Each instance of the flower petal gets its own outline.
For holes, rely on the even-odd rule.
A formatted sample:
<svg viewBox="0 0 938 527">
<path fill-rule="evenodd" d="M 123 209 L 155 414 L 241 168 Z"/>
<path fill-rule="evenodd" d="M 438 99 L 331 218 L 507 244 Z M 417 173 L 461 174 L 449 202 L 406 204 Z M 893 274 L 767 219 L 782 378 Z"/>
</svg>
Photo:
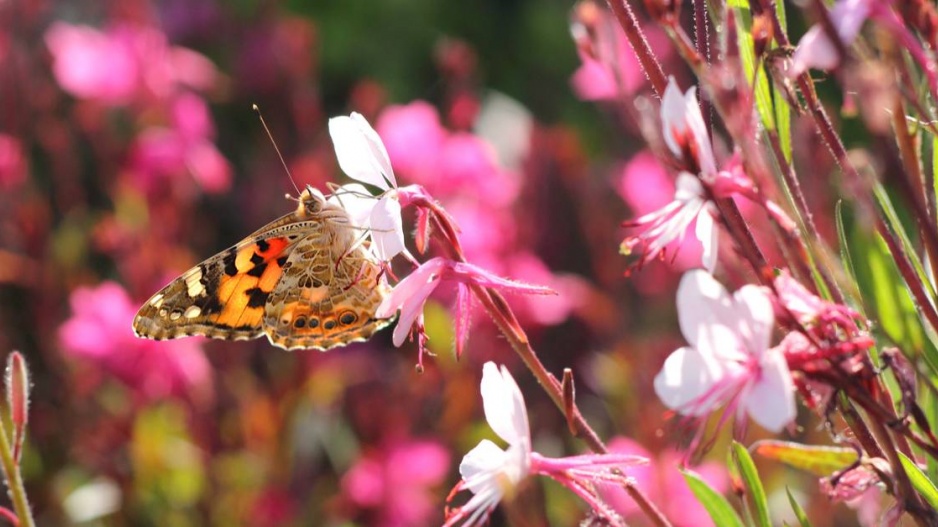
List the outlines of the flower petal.
<svg viewBox="0 0 938 527">
<path fill-rule="evenodd" d="M 388 193 L 378 201 L 371 211 L 369 221 L 370 235 L 373 242 L 371 249 L 378 259 L 385 262 L 390 260 L 405 249 L 400 202 L 392 193 Z"/>
<path fill-rule="evenodd" d="M 778 350 L 772 350 L 763 356 L 761 363 L 761 375 L 750 388 L 745 398 L 745 406 L 752 419 L 764 428 L 773 432 L 779 432 L 796 417 L 794 394 L 794 384 L 784 355 Z"/>
<path fill-rule="evenodd" d="M 380 138 L 374 130 L 360 114 L 353 112 L 350 117 L 342 116 L 329 119 L 329 129 L 334 145 L 338 162 L 343 171 L 350 177 L 358 181 L 376 186 L 384 191 L 396 186 L 396 182 L 387 152 Z"/>
<path fill-rule="evenodd" d="M 480 443 L 465 455 L 459 467 L 460 474 L 472 492 L 477 494 L 484 486 L 485 481 L 483 476 L 487 474 L 496 475 L 506 464 L 508 456 L 506 451 L 501 449 L 493 442 L 484 438 Z"/>
<path fill-rule="evenodd" d="M 746 285 L 733 294 L 736 306 L 738 329 L 738 333 L 746 344 L 746 350 L 755 355 L 762 355 L 768 348 L 774 324 L 774 309 L 770 298 L 763 287 L 753 285 Z"/>
<path fill-rule="evenodd" d="M 511 445 L 518 445 L 529 452 L 530 444 L 529 429 L 527 415 L 522 394 L 515 381 L 508 371 L 503 365 L 500 369 L 492 361 L 485 363 L 480 388 L 486 420 L 497 435 Z"/>
<path fill-rule="evenodd" d="M 677 304 L 679 323 L 682 333 L 689 343 L 701 353 L 712 356 L 721 351 L 724 356 L 728 350 L 737 350 L 738 339 L 734 332 L 736 311 L 732 298 L 721 284 L 706 271 L 698 269 L 686 272 L 681 280 L 677 295 Z"/>
<path fill-rule="evenodd" d="M 376 205 L 378 200 L 374 198 L 368 190 L 362 185 L 358 183 L 349 183 L 341 186 L 331 195 L 327 198 L 327 202 L 336 204 L 343 208 L 348 215 L 352 225 L 362 228 L 367 228 L 372 211 Z"/>
<path fill-rule="evenodd" d="M 674 351 L 666 360 L 662 369 L 655 378 L 654 383 L 655 392 L 666 406 L 683 414 L 697 416 L 707 414 L 711 409 L 709 404 L 701 404 L 701 398 L 723 377 L 718 364 L 709 357 L 690 347 L 683 347 Z"/>
<path fill-rule="evenodd" d="M 708 206 L 703 206 L 697 216 L 697 220 L 695 228 L 695 235 L 702 245 L 703 249 L 701 257 L 702 263 L 709 273 L 713 274 L 717 262 L 718 248 L 718 231 L 715 226 L 713 216 L 710 214 Z"/>
<path fill-rule="evenodd" d="M 685 104 L 683 96 L 676 82 L 673 77 L 669 77 L 669 81 L 662 99 L 660 110 L 663 129 L 663 134 L 665 142 L 668 147 L 675 156 L 682 156 L 681 149 L 674 137 L 675 133 L 682 135 L 686 125 L 684 117 L 685 109 Z"/>
</svg>

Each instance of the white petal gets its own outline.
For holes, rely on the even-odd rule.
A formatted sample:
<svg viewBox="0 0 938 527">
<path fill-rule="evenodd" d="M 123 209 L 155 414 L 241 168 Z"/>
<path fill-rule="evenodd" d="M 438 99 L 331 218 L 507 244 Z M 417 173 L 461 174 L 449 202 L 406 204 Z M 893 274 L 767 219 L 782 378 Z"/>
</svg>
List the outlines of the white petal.
<svg viewBox="0 0 938 527">
<path fill-rule="evenodd" d="M 497 435 L 511 445 L 518 445 L 528 449 L 530 444 L 529 429 L 526 410 L 521 392 L 510 373 L 502 366 L 500 370 L 493 362 L 487 362 L 483 368 L 483 375 L 480 388 L 486 420 Z"/>
<path fill-rule="evenodd" d="M 390 260 L 405 249 L 400 201 L 390 192 L 380 199 L 371 211 L 369 222 L 370 233 L 373 243 L 371 249 L 378 259 L 385 262 Z"/>
<path fill-rule="evenodd" d="M 373 209 L 378 201 L 363 185 L 356 183 L 352 183 L 340 186 L 327 200 L 327 202 L 336 204 L 342 207 L 347 213 L 352 224 L 357 227 L 366 228 Z"/>
<path fill-rule="evenodd" d="M 701 257 L 703 265 L 711 275 L 714 272 L 717 261 L 718 251 L 718 231 L 715 226 L 713 217 L 710 213 L 708 207 L 703 206 L 697 216 L 697 222 L 695 228 L 695 233 L 697 238 L 701 243 L 703 248 Z"/>
<path fill-rule="evenodd" d="M 733 294 L 736 306 L 739 335 L 746 344 L 746 349 L 751 353 L 757 356 L 762 355 L 768 348 L 774 324 L 774 310 L 770 299 L 764 288 L 754 285 L 748 285 L 741 288 Z"/>
<path fill-rule="evenodd" d="M 655 392 L 665 405 L 670 408 L 686 415 L 702 415 L 707 413 L 712 409 L 706 404 L 694 404 L 715 385 L 722 375 L 716 363 L 693 348 L 683 347 L 674 351 L 666 360 L 662 369 L 655 378 L 654 383 Z"/>
<path fill-rule="evenodd" d="M 508 453 L 489 440 L 485 439 L 465 455 L 459 467 L 460 474 L 474 494 L 479 493 L 485 486 L 485 475 L 496 476 L 507 465 Z"/>
<path fill-rule="evenodd" d="M 679 324 L 683 334 L 690 344 L 702 354 L 712 356 L 719 351 L 725 355 L 727 350 L 734 350 L 738 348 L 739 340 L 734 331 L 736 326 L 734 302 L 723 286 L 704 270 L 697 269 L 686 272 L 682 278 L 677 292 L 677 305 Z"/>
<path fill-rule="evenodd" d="M 696 176 L 686 171 L 681 171 L 678 175 L 675 182 L 675 200 L 686 202 L 695 199 L 706 199 L 706 195 L 704 191 L 704 187 Z"/>
<path fill-rule="evenodd" d="M 696 87 L 692 87 L 685 93 L 685 112 L 684 119 L 692 137 L 697 144 L 697 149 L 698 161 L 702 173 L 707 174 L 714 174 L 717 172 L 715 160 L 710 142 L 708 130 L 704 121 L 696 94 Z"/>
<path fill-rule="evenodd" d="M 794 387 L 790 372 L 784 356 L 780 351 L 772 350 L 764 355 L 761 365 L 761 375 L 754 383 L 746 394 L 745 406 L 752 419 L 764 428 L 773 432 L 779 432 L 796 417 L 796 410 L 794 396 Z"/>
<path fill-rule="evenodd" d="M 682 152 L 673 136 L 673 132 L 682 133 L 686 126 L 684 117 L 685 111 L 685 104 L 681 91 L 673 77 L 669 77 L 669 81 L 662 99 L 660 110 L 663 129 L 663 134 L 665 142 L 668 147 L 675 156 L 681 156 Z"/>
<path fill-rule="evenodd" d="M 376 186 L 384 191 L 397 186 L 387 152 L 379 136 L 360 114 L 354 113 L 349 117 L 342 116 L 329 119 L 329 129 L 334 145 L 339 165 L 348 176 L 358 181 Z"/>
</svg>

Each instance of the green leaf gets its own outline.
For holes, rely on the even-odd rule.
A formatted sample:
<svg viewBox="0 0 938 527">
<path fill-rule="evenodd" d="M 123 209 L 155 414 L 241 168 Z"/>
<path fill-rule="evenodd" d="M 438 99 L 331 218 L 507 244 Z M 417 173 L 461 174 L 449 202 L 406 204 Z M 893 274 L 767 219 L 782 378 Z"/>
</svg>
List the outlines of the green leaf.
<svg viewBox="0 0 938 527">
<path fill-rule="evenodd" d="M 938 509 L 938 489 L 919 467 L 916 463 L 900 452 L 899 453 L 901 463 L 909 478 L 914 488 L 917 490 L 933 509 Z"/>
<path fill-rule="evenodd" d="M 801 506 L 795 499 L 788 487 L 786 487 L 786 493 L 795 515 L 802 527 L 812 527 L 803 508 Z"/>
<path fill-rule="evenodd" d="M 762 456 L 779 461 L 795 468 L 806 471 L 820 477 L 827 476 L 856 462 L 857 454 L 854 449 L 839 447 L 811 445 L 775 440 L 763 440 L 752 444 L 752 450 Z"/>
<path fill-rule="evenodd" d="M 757 109 L 760 115 L 765 128 L 774 131 L 776 127 L 768 80 L 762 68 L 756 69 L 756 60 L 753 40 L 751 32 L 751 15 L 746 2 L 732 1 L 731 6 L 733 7 L 737 22 L 737 42 L 745 76 L 750 87 L 754 83 L 754 95 Z"/>
<path fill-rule="evenodd" d="M 683 471 L 684 477 L 689 487 L 697 499 L 707 511 L 715 525 L 721 527 L 744 527 L 744 524 L 736 512 L 725 498 L 718 492 L 713 489 L 698 475 L 689 471 Z"/>
<path fill-rule="evenodd" d="M 771 523 L 768 511 L 768 504 L 764 489 L 757 470 L 753 461 L 746 447 L 734 440 L 732 445 L 734 462 L 738 468 L 748 496 L 755 513 L 757 524 L 761 527 L 771 527 Z"/>
</svg>

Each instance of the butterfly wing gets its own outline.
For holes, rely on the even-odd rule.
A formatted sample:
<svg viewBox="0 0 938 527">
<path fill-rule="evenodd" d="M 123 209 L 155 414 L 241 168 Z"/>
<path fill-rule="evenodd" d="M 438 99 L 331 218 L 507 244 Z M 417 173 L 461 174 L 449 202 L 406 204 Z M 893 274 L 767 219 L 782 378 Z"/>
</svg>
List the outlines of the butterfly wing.
<svg viewBox="0 0 938 527">
<path fill-rule="evenodd" d="M 352 342 L 367 340 L 374 332 L 390 323 L 390 319 L 377 319 L 374 315 L 378 306 L 387 294 L 389 288 L 381 275 L 379 266 L 362 246 L 346 253 L 348 245 L 336 242 L 329 230 L 309 236 L 301 241 L 285 260 L 283 277 L 268 299 L 264 316 L 264 329 L 271 343 L 285 349 L 314 349 L 325 350 Z"/>
<path fill-rule="evenodd" d="M 228 249 L 208 259 L 184 273 L 150 298 L 139 310 L 134 320 L 134 330 L 137 336 L 160 340 L 196 335 L 237 340 L 256 338 L 263 333 L 262 321 L 265 303 L 283 275 L 283 269 L 298 241 L 323 230 L 323 223 L 314 221 L 292 222 L 289 214 Z"/>
</svg>

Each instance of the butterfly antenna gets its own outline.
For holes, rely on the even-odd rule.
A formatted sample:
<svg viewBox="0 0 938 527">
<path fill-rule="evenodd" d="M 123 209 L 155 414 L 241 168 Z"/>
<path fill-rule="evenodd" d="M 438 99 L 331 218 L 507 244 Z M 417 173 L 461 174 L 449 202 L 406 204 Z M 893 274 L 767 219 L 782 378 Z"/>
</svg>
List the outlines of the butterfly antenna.
<svg viewBox="0 0 938 527">
<path fill-rule="evenodd" d="M 298 197 L 301 194 L 295 181 L 269 129 L 257 104 L 252 104 L 253 110 L 257 112 L 260 121 L 272 144 L 284 168 L 287 175 L 295 189 Z"/>
</svg>

